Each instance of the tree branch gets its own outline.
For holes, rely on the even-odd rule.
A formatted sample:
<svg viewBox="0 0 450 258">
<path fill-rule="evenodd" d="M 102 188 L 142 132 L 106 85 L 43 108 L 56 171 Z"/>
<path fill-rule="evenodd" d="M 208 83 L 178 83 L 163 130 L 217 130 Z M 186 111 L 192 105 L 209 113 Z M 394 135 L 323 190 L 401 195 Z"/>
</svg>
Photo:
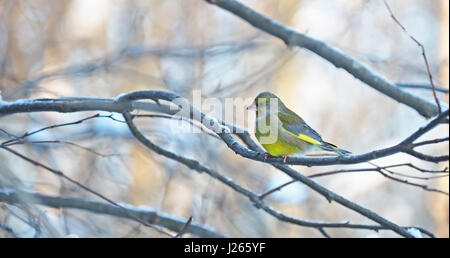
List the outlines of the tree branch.
<svg viewBox="0 0 450 258">
<path fill-rule="evenodd" d="M 433 90 L 432 86 L 428 85 L 430 84 L 420 83 L 402 82 L 398 82 L 395 84 L 399 87 L 404 88 L 418 89 L 427 90 Z M 446 94 L 450 93 L 448 89 L 441 86 L 436 86 L 435 84 L 435 91 L 438 92 Z"/>
<path fill-rule="evenodd" d="M 327 198 L 330 202 L 333 200 L 357 212 L 370 219 L 379 223 L 383 226 L 393 230 L 403 236 L 407 237 L 411 237 L 411 234 L 401 227 L 391 222 L 371 211 L 338 195 L 298 172 L 285 165 L 274 165 L 278 168 L 293 178 L 299 180 Z M 232 137 L 227 127 L 223 126 L 216 120 L 207 116 L 190 105 L 188 105 L 189 109 L 188 115 L 193 119 L 198 119 L 209 129 L 217 133 L 224 140 L 227 145 L 237 153 L 242 155 L 239 151 L 243 149 L 248 152 L 257 152 L 250 150 L 243 146 Z M 140 91 L 127 94 L 123 94 L 117 98 L 118 102 L 132 101 L 146 99 L 154 99 L 156 95 L 157 95 L 167 101 L 172 101 L 178 98 L 175 94 L 172 95 L 164 94 L 160 92 L 156 93 L 153 91 Z M 154 144 L 143 136 L 139 132 L 132 122 L 130 114 L 124 111 L 124 116 L 133 134 L 137 139 L 146 144 L 150 148 L 156 150 L 157 153 L 161 154 L 165 154 L 165 156 L 174 158 L 178 161 L 187 159 L 183 157 L 178 157 L 172 153 L 165 150 Z M 277 217 L 281 220 L 291 221 L 290 218 L 282 217 Z M 192 166 L 192 160 L 186 160 L 188 166 Z M 280 215 L 270 210 L 270 214 L 276 216 Z M 179 102 L 185 102 L 182 98 Z M 316 227 L 320 227 L 320 225 L 313 225 Z M 183 107 L 186 107 L 186 103 L 184 103 Z M 241 193 L 245 191 L 240 189 Z M 267 210 L 263 206 L 263 210 Z"/>
<path fill-rule="evenodd" d="M 214 118 L 208 117 L 194 108 L 187 104 L 192 110 L 181 110 L 165 104 L 159 103 L 159 100 L 172 101 L 176 99 L 185 102 L 187 102 L 178 95 L 167 91 L 150 90 L 146 91 L 138 91 L 120 95 L 115 99 L 93 98 L 82 97 L 74 98 L 48 99 L 20 100 L 13 102 L 0 102 L 0 116 L 24 112 L 40 112 L 44 111 L 67 112 L 92 111 L 104 111 L 120 113 L 136 109 L 163 113 L 171 115 L 177 114 L 191 120 L 195 120 L 203 124 L 205 127 L 218 134 L 228 147 L 243 157 L 262 162 L 273 164 L 281 164 L 313 166 L 324 166 L 340 164 L 355 164 L 372 160 L 403 152 L 425 160 L 436 163 L 449 160 L 449 155 L 437 156 L 431 156 L 419 153 L 413 150 L 414 146 L 413 141 L 444 121 L 448 118 L 449 112 L 448 108 L 428 123 L 399 144 L 382 149 L 372 151 L 367 153 L 332 157 L 288 157 L 285 163 L 282 158 L 276 157 L 265 157 L 264 151 L 255 151 L 246 147 L 241 144 L 231 135 L 230 131 L 244 132 L 244 129 L 231 125 L 225 123 L 221 124 Z M 158 103 L 151 103 L 138 101 L 148 99 L 153 100 Z"/>
<path fill-rule="evenodd" d="M 381 230 L 393 230 L 391 225 L 376 225 L 354 224 L 347 222 L 319 222 L 303 220 L 288 216 L 272 208 L 263 202 L 261 196 L 237 184 L 231 179 L 222 175 L 216 171 L 211 169 L 195 160 L 184 157 L 167 150 L 166 150 L 155 144 L 142 134 L 133 123 L 131 114 L 125 112 L 123 115 L 134 137 L 148 148 L 159 154 L 179 162 L 196 171 L 203 172 L 220 181 L 242 195 L 247 196 L 254 204 L 258 208 L 262 209 L 269 214 L 282 221 L 306 227 L 313 227 L 318 229 L 322 228 L 351 228 L 358 229 Z M 329 193 L 328 196 L 332 195 L 337 196 L 337 202 L 342 202 L 341 197 L 334 193 L 319 185 Z M 408 232 L 406 231 L 408 227 L 403 227 L 397 226 L 400 232 L 406 232 L 404 236 L 410 236 Z M 369 219 L 374 213 L 368 210 L 366 210 L 370 212 Z M 429 232 L 420 228 L 419 230 L 427 232 Z M 359 209 L 357 205 L 356 209 L 357 211 Z M 313 187 L 314 190 L 317 190 Z"/>
<path fill-rule="evenodd" d="M 416 38 L 412 36 L 395 16 L 389 5 L 386 0 L 384 0 L 384 3 L 391 17 L 401 28 L 410 38 L 410 39 L 418 45 L 421 49 L 427 72 L 432 90 L 433 96 L 437 105 L 438 109 L 438 112 L 441 113 L 441 106 L 439 101 L 437 97 L 436 91 L 430 68 L 425 50 L 425 48 Z"/>
<path fill-rule="evenodd" d="M 24 202 L 28 203 L 44 205 L 49 207 L 58 208 L 70 208 L 83 210 L 127 219 L 135 221 L 141 220 L 156 225 L 163 227 L 175 232 L 179 232 L 190 233 L 199 237 L 219 238 L 226 237 L 205 226 L 191 221 L 186 228 L 187 220 L 158 212 L 150 207 L 142 208 L 137 208 L 130 205 L 125 205 L 123 204 L 119 207 L 106 203 L 85 200 L 77 198 L 60 196 L 51 196 L 28 192 L 13 190 L 0 190 L 0 202 L 5 202 L 11 204 L 15 204 Z"/>
<path fill-rule="evenodd" d="M 243 19 L 253 26 L 265 32 L 282 40 L 288 45 L 298 46 L 309 50 L 325 59 L 338 68 L 342 68 L 355 77 L 373 88 L 397 101 L 406 105 L 414 109 L 423 116 L 429 118 L 438 114 L 438 108 L 434 103 L 409 93 L 401 89 L 391 82 L 375 72 L 370 70 L 366 67 L 354 59 L 346 55 L 342 51 L 330 46 L 323 42 L 296 31 L 276 21 L 266 17 L 241 3 L 235 0 L 205 0 Z"/>
<path fill-rule="evenodd" d="M 263 162 L 270 163 L 293 178 L 302 182 L 331 201 L 335 201 L 348 208 L 378 223 L 383 227 L 393 230 L 403 236 L 411 237 L 404 227 L 399 226 L 371 211 L 338 195 L 284 164 L 281 158 L 264 158 L 264 152 L 250 137 L 247 131 L 235 126 L 228 128 L 226 123 L 221 123 L 214 118 L 207 116 L 190 105 L 187 101 L 176 94 L 164 91 L 149 90 L 147 91 L 138 91 L 120 95 L 113 100 L 106 99 L 84 98 L 26 100 L 13 103 L 0 102 L 0 114 L 10 114 L 20 112 L 45 111 L 70 112 L 93 110 L 100 110 L 123 113 L 134 136 L 148 147 L 160 154 L 178 161 L 195 170 L 208 173 L 212 176 L 227 184 L 239 193 L 255 197 L 249 198 L 260 207 L 270 214 L 284 221 L 290 221 L 294 220 L 300 225 L 307 225 L 315 227 L 329 227 L 334 223 L 324 225 L 319 223 L 304 221 L 282 215 L 268 207 L 260 206 L 258 195 L 232 182 L 229 178 L 224 177 L 195 160 L 183 157 L 161 148 L 137 133 L 140 131 L 132 129 L 131 116 L 128 112 L 134 109 L 149 110 L 173 115 L 176 114 L 200 122 L 208 129 L 214 132 L 236 153 L 244 157 Z M 304 157 L 288 158 L 287 164 L 308 165 L 354 164 L 410 150 L 413 141 L 436 126 L 448 116 L 448 110 L 446 110 L 399 144 L 391 147 L 359 155 L 352 155 L 341 157 L 310 158 Z M 233 137 L 230 131 L 240 131 L 236 133 L 251 149 L 244 146 Z M 171 108 L 171 105 L 160 103 L 160 100 L 175 102 L 178 108 Z M 157 103 L 140 102 L 149 99 Z M 342 223 L 333 224 L 342 227 Z"/>
</svg>

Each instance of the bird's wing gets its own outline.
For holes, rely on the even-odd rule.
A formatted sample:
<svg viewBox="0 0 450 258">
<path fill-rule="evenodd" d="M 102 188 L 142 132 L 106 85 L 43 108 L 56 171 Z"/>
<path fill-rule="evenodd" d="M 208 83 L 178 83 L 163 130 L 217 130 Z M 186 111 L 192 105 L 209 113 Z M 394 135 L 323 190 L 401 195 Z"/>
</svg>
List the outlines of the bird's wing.
<svg viewBox="0 0 450 258">
<path fill-rule="evenodd" d="M 287 131 L 290 134 L 306 142 L 310 143 L 314 145 L 321 145 L 323 141 L 320 135 L 314 130 L 305 123 L 303 119 L 300 118 L 297 114 L 287 108 L 283 111 L 279 111 L 278 116 L 282 124 L 283 129 Z"/>
</svg>

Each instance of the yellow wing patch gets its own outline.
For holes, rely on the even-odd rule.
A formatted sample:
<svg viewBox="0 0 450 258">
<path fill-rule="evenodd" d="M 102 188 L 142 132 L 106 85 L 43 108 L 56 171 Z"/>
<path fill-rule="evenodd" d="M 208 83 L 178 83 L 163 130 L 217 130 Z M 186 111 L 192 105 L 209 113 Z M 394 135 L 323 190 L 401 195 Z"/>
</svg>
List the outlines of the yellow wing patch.
<svg viewBox="0 0 450 258">
<path fill-rule="evenodd" d="M 301 134 L 297 137 L 300 139 L 306 142 L 316 145 L 320 145 L 320 142 L 319 142 L 311 137 L 308 136 L 303 134 Z"/>
<path fill-rule="evenodd" d="M 314 145 L 320 145 L 322 144 L 318 141 L 309 136 L 305 135 L 306 134 L 301 134 L 297 135 L 283 128 L 281 128 L 287 132 L 291 135 L 299 139 Z"/>
</svg>

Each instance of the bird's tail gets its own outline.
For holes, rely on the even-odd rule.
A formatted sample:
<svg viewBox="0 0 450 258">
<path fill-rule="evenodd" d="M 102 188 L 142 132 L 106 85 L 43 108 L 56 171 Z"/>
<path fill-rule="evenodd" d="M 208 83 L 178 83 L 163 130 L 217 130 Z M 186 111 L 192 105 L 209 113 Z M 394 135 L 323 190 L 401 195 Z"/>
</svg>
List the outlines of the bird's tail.
<svg viewBox="0 0 450 258">
<path fill-rule="evenodd" d="M 352 153 L 351 152 L 338 148 L 337 146 L 327 142 L 322 142 L 320 146 L 321 149 L 327 151 L 331 151 L 336 153 L 341 156 L 347 155 Z"/>
</svg>

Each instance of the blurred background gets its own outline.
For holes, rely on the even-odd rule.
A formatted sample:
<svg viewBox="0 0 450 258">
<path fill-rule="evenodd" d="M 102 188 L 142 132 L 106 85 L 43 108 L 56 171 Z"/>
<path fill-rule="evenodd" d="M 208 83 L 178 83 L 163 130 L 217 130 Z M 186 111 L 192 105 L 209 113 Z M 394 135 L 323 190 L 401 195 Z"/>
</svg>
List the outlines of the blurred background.
<svg viewBox="0 0 450 258">
<path fill-rule="evenodd" d="M 283 42 L 252 27 L 239 18 L 201 0 L 62 0 L 0 0 L 0 90 L 4 102 L 27 98 L 49 98 L 87 96 L 110 98 L 125 92 L 147 89 L 170 90 L 192 100 L 192 91 L 201 90 L 202 98 L 216 98 L 222 102 L 227 98 L 254 98 L 259 92 L 269 90 L 279 95 L 286 105 L 299 114 L 328 141 L 355 153 L 362 153 L 396 144 L 427 122 L 417 112 L 383 95 L 309 51 L 285 46 Z M 185 218 L 192 216 L 195 222 L 209 226 L 230 237 L 323 237 L 316 229 L 301 227 L 281 222 L 253 206 L 249 200 L 205 174 L 200 174 L 146 149 L 132 137 L 126 125 L 106 118 L 96 118 L 81 124 L 48 130 L 32 136 L 29 140 L 56 140 L 73 142 L 104 155 L 66 144 L 26 144 L 14 146 L 16 150 L 63 172 L 115 201 L 138 206 L 148 206 L 162 212 Z M 420 49 L 392 20 L 382 0 L 310 0 L 260 1 L 242 1 L 250 7 L 299 31 L 336 47 L 392 81 L 428 84 L 428 77 Z M 421 226 L 441 237 L 449 237 L 449 203 L 448 196 L 392 181 L 375 172 L 344 174 L 317 178 L 317 182 L 399 224 Z M 266 164 L 251 161 L 238 156 L 222 142 L 205 134 L 183 134 L 167 130 L 175 121 L 159 118 L 139 118 L 138 125 L 153 141 L 182 155 L 196 159 L 256 192 L 263 192 L 290 180 L 286 175 Z M 39 205 L 23 207 L 0 203 L 0 223 L 11 228 L 21 237 L 46 237 L 72 235 L 83 237 L 158 237 L 165 236 L 135 222 L 73 209 L 54 209 Z M 445 0 L 390 0 L 390 5 L 396 16 L 413 36 L 424 45 L 435 82 L 448 90 L 449 1 Z M 372 223 L 356 213 L 326 200 L 299 182 L 267 197 L 268 204 L 288 215 L 309 220 Z M 32 191 L 50 195 L 63 195 L 95 200 L 99 199 L 71 184 L 4 151 L 0 151 L 0 187 Z M 76 121 L 99 112 L 74 113 L 29 113 L 0 117 L 0 128 L 15 135 L 50 125 Z M 426 169 L 443 169 L 448 163 L 437 164 L 424 162 L 406 155 L 399 154 L 375 161 L 379 166 L 409 162 Z M 391 232 L 341 229 L 328 229 L 332 237 L 398 237 Z M 352 166 L 307 167 L 293 166 L 306 175 L 340 168 L 372 167 L 366 163 Z M 448 153 L 448 142 L 419 149 L 435 155 Z M 422 182 L 448 192 L 449 178 L 445 177 Z M 435 129 L 420 139 L 431 139 L 448 135 L 448 124 Z M 253 131 L 254 114 L 248 113 L 245 121 L 229 121 Z M 419 96 L 432 100 L 431 90 L 405 89 Z M 412 175 L 424 176 L 408 167 L 395 170 Z M 448 106 L 448 94 L 438 93 L 439 99 Z M 37 219 L 40 233 L 26 221 Z M 9 136 L 0 131 L 0 141 L 6 141 Z M 8 236 L 7 232 L 0 230 L 0 236 Z"/>
</svg>

